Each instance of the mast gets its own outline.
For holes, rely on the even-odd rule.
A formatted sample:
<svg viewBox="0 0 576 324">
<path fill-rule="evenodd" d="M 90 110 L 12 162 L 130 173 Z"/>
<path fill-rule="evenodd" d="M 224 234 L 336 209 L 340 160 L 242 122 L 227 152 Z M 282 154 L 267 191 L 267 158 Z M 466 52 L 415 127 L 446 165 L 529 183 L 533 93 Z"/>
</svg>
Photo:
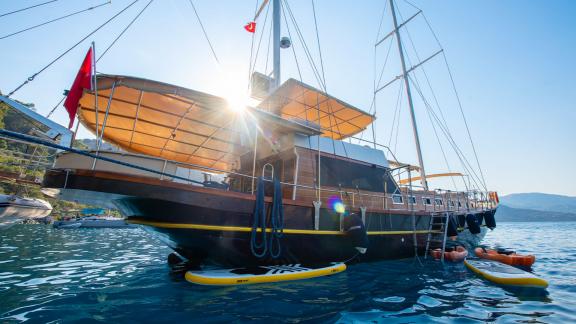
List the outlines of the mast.
<svg viewBox="0 0 576 324">
<path fill-rule="evenodd" d="M 272 90 L 274 90 L 279 87 L 281 74 L 280 69 L 280 31 L 281 27 L 280 20 L 281 19 L 280 12 L 281 8 L 280 7 L 280 0 L 273 0 L 273 62 L 273 75 L 274 79 L 273 83 Z"/>
<path fill-rule="evenodd" d="M 401 62 L 404 82 L 409 105 L 410 109 L 411 120 L 413 128 L 414 137 L 420 168 L 421 182 L 424 188 L 424 190 L 428 190 L 428 187 L 422 155 L 418 131 L 411 92 L 405 61 L 399 30 L 396 14 L 395 15 L 394 0 L 389 0 L 391 11 L 392 16 L 394 24 L 394 29 L 397 41 L 397 44 Z"/>
</svg>

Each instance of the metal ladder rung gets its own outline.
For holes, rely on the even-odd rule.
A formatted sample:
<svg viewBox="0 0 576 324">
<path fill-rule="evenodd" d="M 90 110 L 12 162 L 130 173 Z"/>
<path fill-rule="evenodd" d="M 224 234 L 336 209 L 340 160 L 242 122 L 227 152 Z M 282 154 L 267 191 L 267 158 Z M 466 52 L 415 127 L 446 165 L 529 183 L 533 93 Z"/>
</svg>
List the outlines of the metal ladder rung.
<svg viewBox="0 0 576 324">
<path fill-rule="evenodd" d="M 428 232 L 425 253 L 425 259 L 427 258 L 430 249 L 431 243 L 436 243 L 441 244 L 442 253 L 441 254 L 441 261 L 444 262 L 444 253 L 446 245 L 448 223 L 450 220 L 451 214 L 448 212 L 441 214 L 431 214 Z M 441 235 L 441 239 L 434 239 L 432 235 L 436 236 Z M 441 222 L 434 222 L 439 219 L 441 219 Z"/>
</svg>

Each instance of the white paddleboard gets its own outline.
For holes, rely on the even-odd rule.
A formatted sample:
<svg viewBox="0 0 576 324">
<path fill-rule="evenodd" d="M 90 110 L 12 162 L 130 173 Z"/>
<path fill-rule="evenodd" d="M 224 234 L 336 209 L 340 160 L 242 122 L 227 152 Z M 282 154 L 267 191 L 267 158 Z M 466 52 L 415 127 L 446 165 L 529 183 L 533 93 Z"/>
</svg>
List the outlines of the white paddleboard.
<svg viewBox="0 0 576 324">
<path fill-rule="evenodd" d="M 545 288 L 549 285 L 546 280 L 542 279 L 531 273 L 511 266 L 494 261 L 486 260 L 465 260 L 464 262 L 467 267 L 478 275 L 488 280 L 498 284 L 510 286 L 538 288 Z"/>
<path fill-rule="evenodd" d="M 187 271 L 185 275 L 185 279 L 192 283 L 204 285 L 238 285 L 260 283 L 278 282 L 285 281 L 306 279 L 335 274 L 346 270 L 346 265 L 342 263 L 328 264 L 314 266 L 312 265 L 293 264 L 283 265 L 259 266 L 241 268 L 225 269 L 214 269 L 194 271 Z"/>
</svg>

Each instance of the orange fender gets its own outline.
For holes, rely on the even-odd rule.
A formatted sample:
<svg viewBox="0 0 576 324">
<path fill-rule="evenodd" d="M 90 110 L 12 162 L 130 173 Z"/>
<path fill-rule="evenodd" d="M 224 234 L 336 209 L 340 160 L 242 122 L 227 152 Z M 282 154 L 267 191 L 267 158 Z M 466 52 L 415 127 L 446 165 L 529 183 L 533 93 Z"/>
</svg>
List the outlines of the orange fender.
<svg viewBox="0 0 576 324">
<path fill-rule="evenodd" d="M 445 252 L 444 253 L 444 258 L 446 261 L 455 262 L 461 262 L 468 256 L 468 252 L 464 247 L 458 246 L 455 251 Z M 441 249 L 435 249 L 430 251 L 430 254 L 435 258 L 433 259 L 439 260 L 441 259 L 442 253 Z"/>
<path fill-rule="evenodd" d="M 508 255 L 504 254 L 501 254 L 494 250 L 486 250 L 486 252 L 481 248 L 475 248 L 475 255 L 480 258 L 496 261 L 509 265 L 514 266 L 520 266 L 529 267 L 533 265 L 535 261 L 535 255 L 522 255 L 514 253 Z"/>
</svg>

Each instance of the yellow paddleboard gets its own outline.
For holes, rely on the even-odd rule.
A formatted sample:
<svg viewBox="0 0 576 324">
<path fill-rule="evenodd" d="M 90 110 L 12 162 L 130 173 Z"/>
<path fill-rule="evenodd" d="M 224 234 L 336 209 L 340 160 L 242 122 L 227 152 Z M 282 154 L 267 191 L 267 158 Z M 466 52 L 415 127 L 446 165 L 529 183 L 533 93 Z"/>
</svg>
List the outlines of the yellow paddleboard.
<svg viewBox="0 0 576 324">
<path fill-rule="evenodd" d="M 185 275 L 185 279 L 192 283 L 204 285 L 236 285 L 277 282 L 285 281 L 306 279 L 335 274 L 346 270 L 346 265 L 342 263 L 328 264 L 314 266 L 310 265 L 293 264 L 285 265 L 262 266 L 228 269 L 218 269 L 194 271 L 187 271 Z"/>
<path fill-rule="evenodd" d="M 478 275 L 488 280 L 498 284 L 510 286 L 536 288 L 547 288 L 549 283 L 545 280 L 540 278 L 529 272 L 504 264 L 495 261 L 485 260 L 465 260 L 464 263 L 468 268 Z"/>
</svg>

